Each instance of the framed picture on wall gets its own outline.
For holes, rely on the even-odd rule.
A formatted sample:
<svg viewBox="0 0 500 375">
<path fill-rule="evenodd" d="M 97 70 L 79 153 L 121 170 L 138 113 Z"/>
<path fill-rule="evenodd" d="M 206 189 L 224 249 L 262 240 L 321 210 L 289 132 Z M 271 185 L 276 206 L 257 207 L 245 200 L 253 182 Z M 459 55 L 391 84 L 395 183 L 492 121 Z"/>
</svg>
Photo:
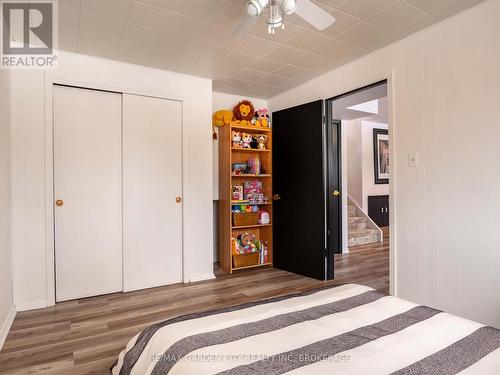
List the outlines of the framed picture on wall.
<svg viewBox="0 0 500 375">
<path fill-rule="evenodd" d="M 389 167 L 390 163 L 389 154 L 389 143 L 388 130 L 384 129 L 373 129 L 373 136 L 374 158 L 374 168 L 375 184 L 389 184 Z"/>
</svg>

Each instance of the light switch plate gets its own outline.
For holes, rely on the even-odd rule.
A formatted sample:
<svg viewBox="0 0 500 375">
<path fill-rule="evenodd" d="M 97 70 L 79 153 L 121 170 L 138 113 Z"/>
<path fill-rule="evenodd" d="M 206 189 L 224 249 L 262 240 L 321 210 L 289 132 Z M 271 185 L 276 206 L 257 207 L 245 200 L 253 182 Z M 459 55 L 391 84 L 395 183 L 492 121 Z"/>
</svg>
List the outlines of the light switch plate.
<svg viewBox="0 0 500 375">
<path fill-rule="evenodd" d="M 408 156 L 408 167 L 417 167 L 418 165 L 418 153 L 409 153 Z"/>
</svg>

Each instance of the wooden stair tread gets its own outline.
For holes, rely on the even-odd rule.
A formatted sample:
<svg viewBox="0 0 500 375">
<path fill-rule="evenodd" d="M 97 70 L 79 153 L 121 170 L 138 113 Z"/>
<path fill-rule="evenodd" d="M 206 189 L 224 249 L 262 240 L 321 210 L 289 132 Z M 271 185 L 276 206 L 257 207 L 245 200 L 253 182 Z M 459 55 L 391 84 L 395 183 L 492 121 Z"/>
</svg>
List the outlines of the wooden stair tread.
<svg viewBox="0 0 500 375">
<path fill-rule="evenodd" d="M 348 218 L 349 223 L 352 223 L 365 222 L 369 220 L 365 217 L 355 216 L 353 216 Z"/>
</svg>

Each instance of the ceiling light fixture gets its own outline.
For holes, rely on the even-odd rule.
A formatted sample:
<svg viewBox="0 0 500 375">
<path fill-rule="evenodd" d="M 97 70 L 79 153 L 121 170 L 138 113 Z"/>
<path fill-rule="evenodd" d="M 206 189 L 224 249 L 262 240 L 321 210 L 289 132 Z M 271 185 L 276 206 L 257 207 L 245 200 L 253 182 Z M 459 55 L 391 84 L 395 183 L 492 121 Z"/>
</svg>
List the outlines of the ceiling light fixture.
<svg viewBox="0 0 500 375">
<path fill-rule="evenodd" d="M 275 34 L 275 30 L 279 28 L 283 29 L 285 28 L 284 21 L 284 16 L 292 14 L 296 10 L 297 6 L 296 0 L 248 0 L 247 7 L 248 14 L 254 17 L 260 16 L 263 12 L 265 8 L 268 8 L 268 16 L 267 20 L 268 30 L 269 34 Z"/>
<path fill-rule="evenodd" d="M 247 4 L 247 10 L 249 15 L 256 17 L 260 16 L 265 8 L 269 5 L 269 0 L 249 0 Z"/>
<path fill-rule="evenodd" d="M 258 22 L 260 17 L 267 8 L 267 24 L 269 33 L 274 34 L 276 29 L 280 28 L 284 29 L 284 19 L 286 15 L 294 14 L 301 18 L 319 30 L 323 30 L 329 27 L 335 22 L 335 18 L 310 0 L 247 0 L 247 13 L 252 17 L 244 17 L 238 25 L 234 29 L 233 33 L 237 35 L 244 35 L 252 30 L 252 29 Z"/>
<path fill-rule="evenodd" d="M 281 5 L 280 3 L 281 9 L 285 14 L 289 15 L 295 12 L 295 11 L 297 7 L 297 1 L 295 0 L 281 0 Z"/>
<path fill-rule="evenodd" d="M 285 28 L 282 11 L 281 11 L 280 7 L 276 2 L 275 0 L 271 0 L 271 4 L 269 7 L 269 13 L 267 22 L 268 26 L 268 33 L 271 34 L 275 34 L 275 30 L 281 27 L 283 29 Z"/>
</svg>

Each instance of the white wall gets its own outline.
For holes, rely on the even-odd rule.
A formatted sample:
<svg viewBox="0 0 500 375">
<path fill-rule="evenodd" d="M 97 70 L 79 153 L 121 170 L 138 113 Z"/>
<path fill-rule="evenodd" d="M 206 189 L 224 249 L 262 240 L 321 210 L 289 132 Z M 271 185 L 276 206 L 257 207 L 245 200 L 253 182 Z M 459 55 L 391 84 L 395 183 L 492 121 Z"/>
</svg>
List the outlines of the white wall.
<svg viewBox="0 0 500 375">
<path fill-rule="evenodd" d="M 0 350 L 2 346 L 15 313 L 13 306 L 12 283 L 12 266 L 11 253 L 10 230 L 11 213 L 10 164 L 10 132 L 9 128 L 10 120 L 10 111 L 9 88 L 10 84 L 9 73 L 6 71 L 0 71 Z"/>
<path fill-rule="evenodd" d="M 46 211 L 51 211 L 46 205 L 46 197 L 49 193 L 45 178 L 46 156 L 46 137 L 50 138 L 50 134 L 45 134 L 45 122 L 50 121 L 50 107 L 46 107 L 46 102 L 50 103 L 51 92 L 49 88 L 51 81 L 70 83 L 182 99 L 183 103 L 183 204 L 184 225 L 183 236 L 184 260 L 184 281 L 189 282 L 213 277 L 213 254 L 212 243 L 205 240 L 212 237 L 213 227 L 212 204 L 212 149 L 211 130 L 212 88 L 210 80 L 176 73 L 75 54 L 64 53 L 60 56 L 58 69 L 45 73 L 38 71 L 12 71 L 11 91 L 12 105 L 12 226 L 13 265 L 14 285 L 14 303 L 21 309 L 45 307 L 50 299 L 51 278 L 47 278 L 47 269 L 50 265 L 50 257 L 54 250 L 50 248 L 50 238 L 46 237 Z"/>
<path fill-rule="evenodd" d="M 266 100 L 258 98 L 230 94 L 214 91 L 212 98 L 212 112 L 225 109 L 232 110 L 235 105 L 242 100 L 246 99 L 252 102 L 256 111 L 257 110 L 263 108 L 268 108 L 268 104 Z M 217 218 L 218 212 L 219 186 L 219 166 L 218 162 L 219 158 L 218 140 L 213 140 L 213 194 L 214 204 L 213 202 L 214 210 L 214 232 L 213 236 L 214 248 L 214 261 L 218 261 L 218 222 Z M 219 132 L 217 128 L 215 132 Z"/>
<path fill-rule="evenodd" d="M 389 195 L 389 184 L 375 184 L 374 175 L 374 159 L 373 136 L 373 129 L 388 129 L 388 125 L 386 124 L 375 123 L 367 121 L 361 121 L 362 152 L 362 203 L 361 201 L 363 211 L 368 212 L 368 196 L 385 195 Z"/>
<path fill-rule="evenodd" d="M 390 144 L 394 157 L 391 163 L 391 202 L 393 209 L 391 226 L 398 233 L 390 235 L 396 254 L 392 261 L 396 263 L 395 292 L 399 296 L 488 324 L 500 327 L 500 188 L 500 130 L 498 109 L 500 105 L 500 38 L 500 0 L 490 0 L 383 49 L 382 49 L 271 99 L 270 106 L 275 110 L 322 98 L 328 98 L 391 77 L 389 97 L 393 97 L 393 122 L 390 121 Z M 419 152 L 419 165 L 416 169 L 407 167 L 407 155 L 412 152 Z"/>
<path fill-rule="evenodd" d="M 361 121 L 357 119 L 356 120 L 342 121 L 345 131 L 343 135 L 346 139 L 346 150 L 347 168 L 342 170 L 344 179 L 347 179 L 347 189 L 348 193 L 351 197 L 358 205 L 362 206 L 363 202 L 363 162 Z"/>
</svg>

